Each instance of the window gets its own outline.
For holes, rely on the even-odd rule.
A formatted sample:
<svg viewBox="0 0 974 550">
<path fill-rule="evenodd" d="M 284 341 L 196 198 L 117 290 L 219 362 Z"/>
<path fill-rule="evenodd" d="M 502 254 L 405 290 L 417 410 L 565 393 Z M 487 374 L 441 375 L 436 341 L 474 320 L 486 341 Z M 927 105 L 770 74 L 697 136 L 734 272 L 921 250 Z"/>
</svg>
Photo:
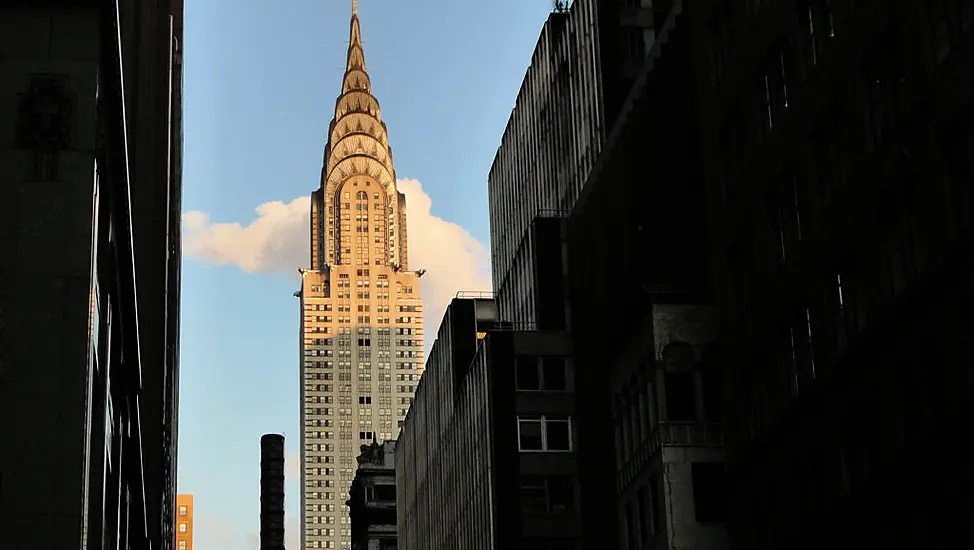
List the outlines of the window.
<svg viewBox="0 0 974 550">
<path fill-rule="evenodd" d="M 537 391 L 541 389 L 541 380 L 537 358 L 533 357 L 518 357 L 515 359 L 516 379 L 517 389 L 523 391 Z"/>
<path fill-rule="evenodd" d="M 649 484 L 644 487 L 640 490 L 640 497 L 646 524 L 650 538 L 658 534 L 658 526 L 661 521 L 661 511 L 657 500 L 655 479 L 651 479 Z"/>
<path fill-rule="evenodd" d="M 697 421 L 696 406 L 696 390 L 694 372 L 666 372 L 665 377 L 665 394 L 667 417 L 667 421 Z"/>
<path fill-rule="evenodd" d="M 723 416 L 721 378 L 721 374 L 719 368 L 716 364 L 711 363 L 706 365 L 701 374 L 702 395 L 705 421 L 719 422 L 723 420 Z"/>
<path fill-rule="evenodd" d="M 521 451 L 544 451 L 543 430 L 542 420 L 519 419 L 519 447 Z"/>
<path fill-rule="evenodd" d="M 188 524 L 184 522 L 180 522 L 178 525 L 178 531 L 180 534 L 184 534 L 188 532 Z"/>
<path fill-rule="evenodd" d="M 181 539 L 178 543 L 178 550 L 187 550 L 187 541 Z"/>
<path fill-rule="evenodd" d="M 544 357 L 542 361 L 542 379 L 543 389 L 550 391 L 563 391 L 567 390 L 567 380 L 565 359 L 562 357 Z"/>
<path fill-rule="evenodd" d="M 519 434 L 519 447 L 522 452 L 567 452 L 572 450 L 571 425 L 570 418 L 547 417 L 543 416 L 538 418 L 518 418 Z"/>
<path fill-rule="evenodd" d="M 725 464 L 716 462 L 696 462 L 691 464 L 691 470 L 694 504 L 694 512 L 696 521 L 702 523 L 712 523 L 726 521 L 726 498 L 727 478 Z"/>
<path fill-rule="evenodd" d="M 178 511 L 179 516 L 184 517 L 188 516 L 188 508 L 186 505 L 183 505 L 179 506 Z"/>
<path fill-rule="evenodd" d="M 542 476 L 521 476 L 520 489 L 520 503 L 521 511 L 528 514 L 535 513 L 547 513 L 547 488 L 545 480 Z"/>
<path fill-rule="evenodd" d="M 564 357 L 549 356 L 540 359 L 532 356 L 520 356 L 515 359 L 516 388 L 520 391 L 568 391 L 566 362 Z"/>
<path fill-rule="evenodd" d="M 520 504 L 522 513 L 536 514 L 562 513 L 575 510 L 575 487 L 573 478 L 565 476 L 521 476 L 520 487 Z"/>
<path fill-rule="evenodd" d="M 396 502 L 396 489 L 394 485 L 384 484 L 378 484 L 373 487 L 373 497 L 375 501 L 388 502 Z"/>
</svg>

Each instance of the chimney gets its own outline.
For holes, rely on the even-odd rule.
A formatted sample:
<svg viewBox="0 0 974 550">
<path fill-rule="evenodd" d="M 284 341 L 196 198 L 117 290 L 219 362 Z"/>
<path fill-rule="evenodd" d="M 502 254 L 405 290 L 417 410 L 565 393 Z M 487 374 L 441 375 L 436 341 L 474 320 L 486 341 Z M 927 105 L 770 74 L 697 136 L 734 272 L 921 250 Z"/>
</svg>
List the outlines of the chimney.
<svg viewBox="0 0 974 550">
<path fill-rule="evenodd" d="M 261 465 L 260 550 L 284 550 L 284 436 L 277 434 L 266 434 L 261 437 Z"/>
</svg>

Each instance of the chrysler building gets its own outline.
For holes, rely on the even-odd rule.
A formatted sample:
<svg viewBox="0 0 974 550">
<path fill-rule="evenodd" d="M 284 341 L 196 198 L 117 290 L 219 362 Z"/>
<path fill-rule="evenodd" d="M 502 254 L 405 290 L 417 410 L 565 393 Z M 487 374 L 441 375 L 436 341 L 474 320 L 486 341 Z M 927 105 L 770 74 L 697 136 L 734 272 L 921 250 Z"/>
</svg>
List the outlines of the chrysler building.
<svg viewBox="0 0 974 550">
<path fill-rule="evenodd" d="M 406 197 L 398 191 L 388 135 L 366 68 L 357 7 L 353 0 L 346 68 L 324 152 L 320 186 L 312 195 L 310 235 L 311 245 L 310 269 L 302 270 L 302 286 L 298 294 L 301 305 L 302 534 L 303 548 L 350 548 L 350 524 L 346 502 L 361 445 L 396 438 L 415 391 L 423 364 L 422 304 L 419 291 L 421 271 L 410 271 L 408 262 Z"/>
</svg>

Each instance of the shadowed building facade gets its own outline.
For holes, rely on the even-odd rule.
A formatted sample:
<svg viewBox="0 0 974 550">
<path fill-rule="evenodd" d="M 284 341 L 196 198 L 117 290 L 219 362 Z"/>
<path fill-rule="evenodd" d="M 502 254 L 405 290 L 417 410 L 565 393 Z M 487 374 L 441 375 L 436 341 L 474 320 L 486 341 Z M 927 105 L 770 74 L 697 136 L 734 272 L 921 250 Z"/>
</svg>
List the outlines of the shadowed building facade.
<svg viewBox="0 0 974 550">
<path fill-rule="evenodd" d="M 375 439 L 381 441 L 395 439 L 421 373 L 423 361 L 423 319 L 419 280 L 423 272 L 409 270 L 406 230 L 406 197 L 398 191 L 387 131 L 366 70 L 357 7 L 353 4 L 346 69 L 325 149 L 320 188 L 312 194 L 311 206 L 311 269 L 302 270 L 301 306 L 302 538 L 305 548 L 350 548 L 350 527 L 346 499 L 355 471 L 358 447 Z"/>
<path fill-rule="evenodd" d="M 967 1 L 812 0 L 788 2 L 697 2 L 713 30 L 713 64 L 705 78 L 715 97 L 702 116 L 709 124 L 707 195 L 722 359 L 726 368 L 728 457 L 732 480 L 729 521 L 733 547 L 748 550 L 832 548 L 956 548 L 974 545 L 966 519 L 974 478 L 963 448 L 974 414 L 973 338 L 974 276 L 974 3 Z"/>
<path fill-rule="evenodd" d="M 576 0 L 568 7 L 556 8 L 544 24 L 488 176 L 491 235 L 491 260 L 493 287 L 503 319 L 524 326 L 552 321 L 539 307 L 536 294 L 545 290 L 536 278 L 536 250 L 547 248 L 536 237 L 535 218 L 564 218 L 572 208 L 595 163 L 636 72 L 655 39 L 651 1 L 624 1 Z"/>
<path fill-rule="evenodd" d="M 707 52 L 706 28 L 699 24 L 700 3 L 654 1 L 655 43 L 635 74 L 636 78 L 567 222 L 572 339 L 575 353 L 582 452 L 579 459 L 585 471 L 604 472 L 606 477 L 590 476 L 583 495 L 594 520 L 611 526 L 608 537 L 627 550 L 680 548 L 717 550 L 728 547 L 725 524 L 727 476 L 723 434 L 717 323 L 710 286 L 706 221 L 699 213 L 706 207 L 702 110 L 709 88 L 701 77 Z"/>
<path fill-rule="evenodd" d="M 350 510 L 352 550 L 395 550 L 397 546 L 397 529 L 395 455 L 396 441 L 386 441 L 381 444 L 374 440 L 371 444 L 361 446 L 361 453 L 357 459 L 358 466 L 349 494 L 348 506 Z"/>
<path fill-rule="evenodd" d="M 681 2 L 577 1 L 567 10 L 553 13 L 543 30 L 489 178 L 494 282 L 501 319 L 517 328 L 568 330 L 571 336 L 575 411 L 581 534 L 586 547 L 625 548 L 723 548 L 726 538 L 722 521 L 725 474 L 719 399 L 714 399 L 716 373 L 714 313 L 709 301 L 705 230 L 694 213 L 704 206 L 696 121 L 694 33 L 674 34 L 675 19 L 683 10 Z M 665 96 L 647 81 L 669 85 Z M 531 492 L 530 480 L 522 480 L 521 491 Z"/>
<path fill-rule="evenodd" d="M 430 358 L 396 446 L 396 478 L 399 548 L 410 550 L 488 550 L 514 548 L 545 550 L 579 550 L 581 533 L 578 497 L 574 402 L 569 339 L 562 331 L 517 331 L 497 322 L 496 302 L 485 296 L 460 293 L 447 309 L 431 351 Z"/>
<path fill-rule="evenodd" d="M 6 550 L 117 548 L 170 550 L 175 543 L 180 264 L 182 110 L 182 1 L 5 1 L 0 8 L 0 429 L 5 441 L 0 447 L 0 545 Z"/>
</svg>

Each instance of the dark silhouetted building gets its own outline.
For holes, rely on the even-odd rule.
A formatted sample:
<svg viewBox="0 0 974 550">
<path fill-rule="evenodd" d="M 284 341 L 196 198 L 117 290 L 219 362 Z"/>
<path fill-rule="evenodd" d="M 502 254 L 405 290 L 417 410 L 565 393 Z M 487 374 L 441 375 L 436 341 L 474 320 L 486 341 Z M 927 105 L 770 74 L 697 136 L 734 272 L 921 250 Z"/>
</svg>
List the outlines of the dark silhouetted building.
<svg viewBox="0 0 974 550">
<path fill-rule="evenodd" d="M 727 543 L 724 523 L 726 476 L 714 314 L 711 297 L 705 223 L 699 213 L 705 205 L 698 99 L 701 33 L 688 24 L 683 2 L 602 2 L 575 2 L 572 13 L 553 15 L 544 30 L 490 178 L 494 282 L 502 321 L 539 328 L 568 328 L 572 342 L 578 451 L 581 527 L 586 548 L 725 548 Z M 548 91 L 553 72 L 547 68 L 559 36 L 558 16 L 570 18 L 589 11 L 597 22 L 597 73 L 574 93 L 561 84 Z M 571 110 L 557 100 L 559 93 L 592 98 L 593 111 Z M 566 143 L 553 143 L 550 120 L 570 119 Z M 579 154 L 577 143 L 587 143 L 586 123 L 598 127 L 595 145 Z M 567 55 L 565 64 L 585 64 Z M 501 169 L 518 159 L 512 170 Z"/>
<path fill-rule="evenodd" d="M 0 449 L 0 546 L 12 550 L 102 548 L 172 549 L 175 543 L 180 261 L 182 110 L 182 1 L 174 0 L 144 3 L 122 0 L 118 2 L 5 2 L 0 9 L 0 329 L 0 425 L 5 443 Z"/>
<path fill-rule="evenodd" d="M 395 454 L 396 444 L 395 440 L 379 443 L 373 439 L 373 444 L 361 446 L 361 453 L 357 459 L 358 465 L 349 493 L 348 505 L 351 524 L 351 550 L 395 550 L 397 546 L 397 531 Z"/>
<path fill-rule="evenodd" d="M 974 337 L 972 271 L 974 224 L 974 145 L 972 99 L 974 80 L 974 3 L 963 1 L 814 0 L 781 2 L 705 2 L 713 41 L 708 78 L 714 97 L 701 118 L 709 127 L 707 195 L 721 351 L 728 395 L 728 455 L 733 483 L 730 504 L 733 547 L 743 549 L 967 547 L 974 543 L 965 519 L 973 478 L 961 447 L 972 416 Z"/>
<path fill-rule="evenodd" d="M 600 154 L 607 133 L 616 115 L 636 65 L 649 51 L 654 39 L 653 10 L 630 1 L 624 7 L 608 9 L 598 0 L 575 0 L 570 7 L 552 12 L 542 30 L 488 177 L 488 192 L 490 207 L 493 284 L 503 320 L 524 324 L 538 323 L 533 294 L 542 290 L 533 273 L 531 250 L 539 245 L 533 241 L 531 228 L 536 217 L 566 217 Z"/>
<path fill-rule="evenodd" d="M 260 550 L 284 550 L 284 538 L 285 532 L 284 515 L 285 449 L 285 439 L 283 435 L 277 434 L 266 434 L 261 437 L 260 516 Z"/>
<path fill-rule="evenodd" d="M 709 89 L 700 79 L 702 59 L 706 59 L 706 29 L 698 25 L 697 6 L 678 1 L 653 3 L 654 43 L 633 74 L 632 85 L 568 219 L 569 295 L 579 417 L 580 467 L 586 472 L 600 472 L 582 477 L 581 488 L 588 533 L 596 533 L 600 524 L 606 526 L 606 547 L 726 549 L 726 457 L 724 453 L 717 330 L 711 296 L 706 221 L 702 213 L 706 206 L 701 110 Z"/>
<path fill-rule="evenodd" d="M 407 550 L 532 548 L 543 549 L 578 549 L 580 531 L 576 480 L 578 475 L 573 424 L 574 403 L 569 342 L 563 331 L 522 331 L 497 325 L 495 302 L 485 297 L 467 298 L 461 293 L 448 307 L 396 447 L 396 471 L 399 547 Z"/>
</svg>

